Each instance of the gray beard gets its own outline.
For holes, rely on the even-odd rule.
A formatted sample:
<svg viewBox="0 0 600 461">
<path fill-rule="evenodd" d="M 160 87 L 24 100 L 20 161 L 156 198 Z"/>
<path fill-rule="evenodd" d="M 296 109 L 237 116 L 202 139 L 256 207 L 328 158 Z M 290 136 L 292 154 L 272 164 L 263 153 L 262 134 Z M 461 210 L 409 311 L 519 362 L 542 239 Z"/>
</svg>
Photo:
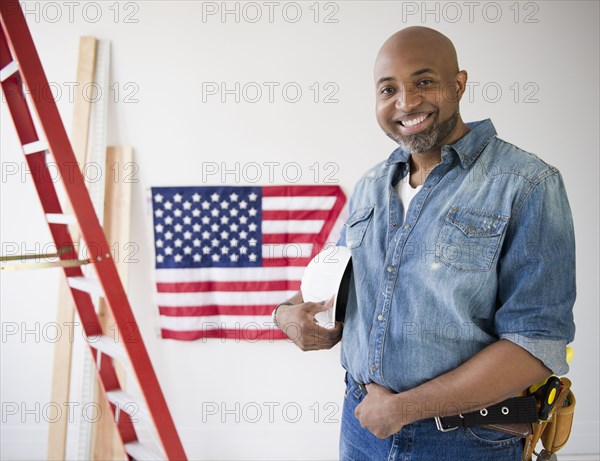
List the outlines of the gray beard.
<svg viewBox="0 0 600 461">
<path fill-rule="evenodd" d="M 399 144 L 402 149 L 409 153 L 420 153 L 429 151 L 433 148 L 438 145 L 452 133 L 456 126 L 459 118 L 459 112 L 457 111 L 451 116 L 442 122 L 433 124 L 429 131 L 417 133 L 413 135 L 403 136 L 396 134 L 386 133 L 389 137 Z"/>
</svg>

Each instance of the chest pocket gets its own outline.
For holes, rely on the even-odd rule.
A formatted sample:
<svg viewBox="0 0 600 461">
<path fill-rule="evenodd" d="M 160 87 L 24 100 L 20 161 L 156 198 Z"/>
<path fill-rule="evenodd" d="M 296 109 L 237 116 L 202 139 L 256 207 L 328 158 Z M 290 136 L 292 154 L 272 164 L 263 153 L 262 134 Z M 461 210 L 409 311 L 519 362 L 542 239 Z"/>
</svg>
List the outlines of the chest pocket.
<svg viewBox="0 0 600 461">
<path fill-rule="evenodd" d="M 496 260 L 499 247 L 509 218 L 504 216 L 479 210 L 456 207 L 452 207 L 446 217 L 438 237 L 436 245 L 436 259 L 453 268 L 462 271 L 488 271 Z"/>
<path fill-rule="evenodd" d="M 346 243 L 348 248 L 358 248 L 362 243 L 363 239 L 373 215 L 374 205 L 357 210 L 350 215 L 345 224 L 346 228 Z"/>
</svg>

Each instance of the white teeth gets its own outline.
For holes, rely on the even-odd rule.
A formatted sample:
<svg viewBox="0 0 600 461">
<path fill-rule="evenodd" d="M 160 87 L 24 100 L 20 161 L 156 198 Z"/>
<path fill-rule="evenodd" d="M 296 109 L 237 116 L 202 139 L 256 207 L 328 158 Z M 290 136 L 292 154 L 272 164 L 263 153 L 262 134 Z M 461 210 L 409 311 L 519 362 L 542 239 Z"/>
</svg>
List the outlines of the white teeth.
<svg viewBox="0 0 600 461">
<path fill-rule="evenodd" d="M 409 127 L 411 127 L 420 123 L 424 121 L 427 117 L 427 115 L 423 115 L 423 116 L 410 120 L 406 120 L 401 122 L 404 126 Z"/>
</svg>

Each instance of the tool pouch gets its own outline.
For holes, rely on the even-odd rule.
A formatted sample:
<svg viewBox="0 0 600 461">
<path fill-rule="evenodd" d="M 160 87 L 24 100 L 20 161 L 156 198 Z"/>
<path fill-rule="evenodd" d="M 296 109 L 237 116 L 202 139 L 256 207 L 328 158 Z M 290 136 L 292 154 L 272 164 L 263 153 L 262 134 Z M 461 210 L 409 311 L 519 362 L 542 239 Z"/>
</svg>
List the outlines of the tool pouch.
<svg viewBox="0 0 600 461">
<path fill-rule="evenodd" d="M 551 411 L 548 420 L 532 424 L 532 433 L 526 438 L 522 461 L 532 461 L 532 457 L 538 441 L 541 439 L 544 447 L 549 453 L 553 453 L 561 449 L 567 442 L 571 432 L 575 406 L 576 404 L 575 396 L 571 390 L 571 381 L 567 378 L 561 377 L 561 390 L 554 407 Z"/>
<path fill-rule="evenodd" d="M 562 405 L 554 411 L 552 419 L 548 422 L 546 427 L 541 436 L 542 442 L 545 449 L 550 452 L 555 452 L 563 448 L 567 441 L 571 432 L 576 402 L 575 397 L 571 390 L 567 388 L 565 397 L 562 400 Z M 566 378 L 561 378 L 563 384 Z"/>
</svg>

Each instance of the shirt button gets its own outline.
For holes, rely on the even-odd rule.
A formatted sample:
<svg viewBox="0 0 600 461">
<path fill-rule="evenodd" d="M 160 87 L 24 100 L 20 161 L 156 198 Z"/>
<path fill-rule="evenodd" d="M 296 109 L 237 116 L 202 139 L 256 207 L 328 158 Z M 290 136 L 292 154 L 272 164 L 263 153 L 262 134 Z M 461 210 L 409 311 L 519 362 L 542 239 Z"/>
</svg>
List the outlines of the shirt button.
<svg viewBox="0 0 600 461">
<path fill-rule="evenodd" d="M 372 365 L 370 368 L 371 371 L 374 372 L 377 370 L 377 366 L 376 365 Z"/>
<path fill-rule="evenodd" d="M 378 319 L 379 321 L 383 321 L 384 320 L 384 316 L 380 314 L 378 317 Z"/>
<path fill-rule="evenodd" d="M 409 224 L 405 224 L 404 227 L 406 229 L 408 229 L 412 226 Z"/>
<path fill-rule="evenodd" d="M 391 271 L 392 273 L 394 269 L 393 266 L 391 266 L 391 265 L 387 267 L 387 271 L 391 273 Z"/>
<path fill-rule="evenodd" d="M 397 223 L 393 222 L 391 223 L 392 227 L 396 227 L 397 225 Z"/>
</svg>

